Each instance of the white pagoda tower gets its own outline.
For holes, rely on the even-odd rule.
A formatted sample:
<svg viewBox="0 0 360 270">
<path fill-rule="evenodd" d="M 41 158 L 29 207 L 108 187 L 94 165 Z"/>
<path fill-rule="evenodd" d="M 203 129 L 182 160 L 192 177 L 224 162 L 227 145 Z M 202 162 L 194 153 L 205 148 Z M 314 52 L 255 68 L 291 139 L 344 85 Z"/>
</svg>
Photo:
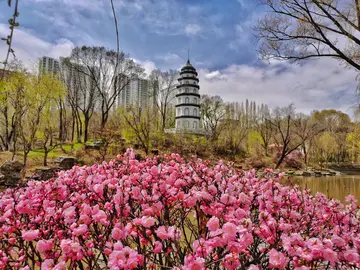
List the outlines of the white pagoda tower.
<svg viewBox="0 0 360 270">
<path fill-rule="evenodd" d="M 178 81 L 176 99 L 176 132 L 202 133 L 202 129 L 200 129 L 200 97 L 199 90 L 200 88 L 199 83 L 198 74 L 196 70 L 191 64 L 189 60 L 188 60 L 185 66 L 181 69 L 180 74 Z"/>
</svg>

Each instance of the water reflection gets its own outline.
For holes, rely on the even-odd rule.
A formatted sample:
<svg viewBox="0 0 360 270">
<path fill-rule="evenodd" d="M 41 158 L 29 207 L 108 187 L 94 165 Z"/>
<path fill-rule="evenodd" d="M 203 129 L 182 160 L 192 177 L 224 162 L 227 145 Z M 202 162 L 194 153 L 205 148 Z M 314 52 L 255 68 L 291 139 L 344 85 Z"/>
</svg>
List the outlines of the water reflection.
<svg viewBox="0 0 360 270">
<path fill-rule="evenodd" d="M 313 194 L 320 192 L 324 194 L 329 198 L 334 198 L 345 202 L 345 197 L 349 194 L 354 195 L 360 202 L 360 175 L 342 175 L 340 176 L 314 177 L 291 177 L 290 179 L 293 184 L 296 184 L 303 188 L 307 187 L 307 188 L 311 190 Z"/>
</svg>

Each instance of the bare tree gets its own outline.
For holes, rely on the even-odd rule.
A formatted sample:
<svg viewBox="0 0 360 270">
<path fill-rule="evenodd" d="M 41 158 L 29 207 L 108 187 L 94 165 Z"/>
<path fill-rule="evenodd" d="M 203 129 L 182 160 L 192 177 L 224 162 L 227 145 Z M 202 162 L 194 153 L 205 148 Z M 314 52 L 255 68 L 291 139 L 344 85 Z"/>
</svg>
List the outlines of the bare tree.
<svg viewBox="0 0 360 270">
<path fill-rule="evenodd" d="M 94 112 L 96 104 L 98 100 L 99 96 L 98 90 L 96 86 L 97 80 L 99 80 L 99 75 L 96 67 L 86 67 L 82 65 L 71 63 L 70 58 L 63 60 L 63 78 L 68 89 L 68 100 L 73 110 L 74 117 L 76 117 L 76 123 L 79 128 L 78 132 L 78 136 L 80 136 L 82 132 L 82 120 L 80 114 L 81 113 L 83 117 L 84 121 L 84 129 L 83 127 L 84 136 L 83 140 L 85 144 L 88 140 L 89 128 L 89 124 Z M 84 74 L 89 71 L 94 76 L 88 76 Z"/>
<path fill-rule="evenodd" d="M 306 59 L 322 57 L 332 57 L 340 60 L 344 62 L 348 65 L 360 70 L 360 13 L 359 0 L 259 0 L 265 5 L 270 8 L 271 13 L 264 16 L 259 22 L 255 29 L 261 42 L 260 47 L 260 52 L 263 58 L 268 59 L 272 58 L 289 60 L 293 62 Z"/>
<path fill-rule="evenodd" d="M 19 16 L 18 7 L 18 0 L 15 0 L 14 11 L 14 12 L 11 19 L 8 20 L 10 27 L 10 34 L 5 38 L 0 38 L 4 41 L 5 41 L 8 47 L 5 60 L 4 59 L 3 65 L 3 69 L 6 70 L 10 55 L 11 53 L 16 59 L 15 54 L 15 53 L 12 47 L 13 36 L 15 28 L 19 26 L 19 23 L 16 21 Z M 8 0 L 8 6 L 11 7 L 12 1 L 13 0 Z M 1 75 L 0 79 L 2 79 L 5 74 L 4 71 Z"/>
<path fill-rule="evenodd" d="M 224 127 L 226 124 L 226 116 L 227 112 L 225 103 L 223 101 L 219 96 L 215 96 L 211 97 L 203 94 L 201 104 L 201 113 L 203 120 L 203 124 L 205 129 L 208 133 L 212 141 L 216 141 L 219 136 L 221 131 L 221 127 Z"/>
<path fill-rule="evenodd" d="M 140 143 L 146 154 L 148 154 L 150 150 L 151 144 L 150 138 L 152 131 L 152 120 L 151 109 L 148 107 L 144 110 L 138 107 L 131 107 L 127 109 L 128 113 L 124 115 L 125 120 L 135 135 L 136 139 Z"/>
<path fill-rule="evenodd" d="M 151 94 L 154 101 L 155 105 L 161 116 L 161 130 L 163 131 L 165 130 L 169 112 L 171 102 L 175 99 L 175 94 L 176 90 L 175 86 L 178 72 L 174 70 L 170 70 L 166 72 L 163 72 L 159 70 L 153 70 L 149 77 L 150 81 L 150 87 L 153 89 Z"/>
<path fill-rule="evenodd" d="M 89 77 L 97 90 L 99 97 L 99 105 L 101 112 L 101 127 L 105 128 L 111 110 L 115 104 L 120 93 L 131 81 L 143 75 L 144 69 L 142 68 L 126 55 L 122 52 L 118 52 L 101 47 L 90 47 L 85 46 L 81 47 L 77 47 L 73 49 L 69 60 L 79 65 L 74 66 L 79 72 Z"/>
<path fill-rule="evenodd" d="M 276 165 L 278 169 L 286 157 L 301 146 L 306 138 L 301 138 L 297 136 L 293 129 L 294 129 L 294 124 L 295 110 L 292 104 L 290 106 L 282 108 L 275 109 L 273 115 L 272 119 L 266 119 L 275 129 L 278 134 L 274 137 L 277 147 L 281 149 L 279 158 Z"/>
<path fill-rule="evenodd" d="M 301 142 L 302 142 L 301 147 L 303 151 L 304 155 L 304 162 L 306 166 L 308 163 L 308 154 L 310 147 L 311 149 L 313 139 L 319 134 L 325 130 L 319 123 L 315 121 L 310 117 L 302 114 L 298 114 L 296 118 L 294 120 L 294 133 L 299 137 Z"/>
</svg>

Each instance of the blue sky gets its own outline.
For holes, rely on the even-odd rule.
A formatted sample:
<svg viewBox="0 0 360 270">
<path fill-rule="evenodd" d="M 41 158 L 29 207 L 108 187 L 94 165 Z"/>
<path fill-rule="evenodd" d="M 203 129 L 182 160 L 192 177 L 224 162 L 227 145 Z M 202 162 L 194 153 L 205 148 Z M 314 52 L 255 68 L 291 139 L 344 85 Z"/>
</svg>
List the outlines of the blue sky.
<svg viewBox="0 0 360 270">
<path fill-rule="evenodd" d="M 258 59 L 257 45 L 252 28 L 256 22 L 266 11 L 257 0 L 114 0 L 119 21 L 120 41 L 120 48 L 145 67 L 148 72 L 153 68 L 168 69 L 178 69 L 186 62 L 188 48 L 191 60 L 200 73 L 200 83 L 203 93 L 222 96 L 225 101 L 242 101 L 247 98 L 262 103 L 267 103 L 271 107 L 287 105 L 293 101 L 300 111 L 309 112 L 314 109 L 331 108 L 341 109 L 348 112 L 354 103 L 355 72 L 339 65 L 335 60 L 329 59 L 314 60 L 301 66 L 278 62 L 264 63 Z M 72 47 L 84 45 L 99 45 L 115 48 L 115 32 L 109 0 L 20 0 L 19 10 L 20 14 L 19 20 L 21 27 L 15 31 L 14 46 L 17 56 L 25 62 L 35 62 L 38 57 L 45 55 L 56 57 L 65 56 L 70 53 Z M 7 5 L 5 0 L 0 0 L 0 36 L 6 36 L 8 31 L 6 23 L 12 11 Z M 5 44 L 0 44 L 0 58 L 4 57 L 6 49 Z"/>
</svg>

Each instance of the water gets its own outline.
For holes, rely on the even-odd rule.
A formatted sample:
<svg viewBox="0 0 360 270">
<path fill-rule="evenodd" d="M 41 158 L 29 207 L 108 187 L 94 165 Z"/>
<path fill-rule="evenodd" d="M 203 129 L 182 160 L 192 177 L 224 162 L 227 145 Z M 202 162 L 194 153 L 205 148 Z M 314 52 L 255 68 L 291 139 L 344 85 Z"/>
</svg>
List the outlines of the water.
<svg viewBox="0 0 360 270">
<path fill-rule="evenodd" d="M 360 175 L 342 175 L 338 176 L 334 176 L 312 177 L 290 177 L 292 183 L 296 184 L 303 188 L 307 188 L 311 190 L 313 194 L 320 192 L 324 194 L 329 198 L 334 198 L 339 200 L 345 203 L 345 197 L 349 194 L 354 195 L 357 200 L 360 201 Z"/>
</svg>

